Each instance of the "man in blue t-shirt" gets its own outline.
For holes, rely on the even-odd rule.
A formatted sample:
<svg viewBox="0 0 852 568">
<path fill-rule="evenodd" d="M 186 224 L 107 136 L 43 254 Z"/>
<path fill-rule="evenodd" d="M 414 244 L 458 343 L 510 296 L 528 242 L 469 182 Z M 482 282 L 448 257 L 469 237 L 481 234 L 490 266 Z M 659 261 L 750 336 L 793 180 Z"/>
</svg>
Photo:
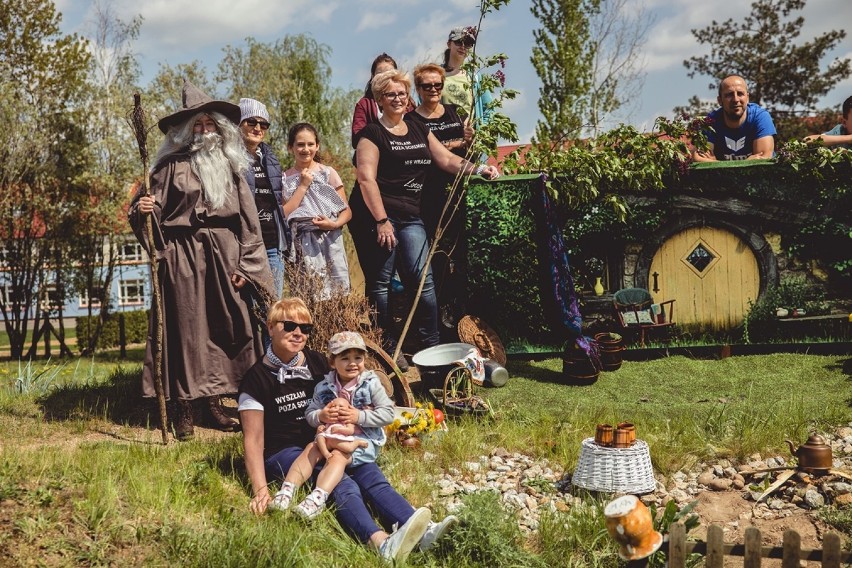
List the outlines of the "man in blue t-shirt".
<svg viewBox="0 0 852 568">
<path fill-rule="evenodd" d="M 731 75 L 722 80 L 719 87 L 718 101 L 721 107 L 708 115 L 713 131 L 706 132 L 709 143 L 709 151 L 705 153 L 696 150 L 693 154 L 694 160 L 702 162 L 728 160 L 763 159 L 772 158 L 774 153 L 774 137 L 776 130 L 770 114 L 757 104 L 750 103 L 746 82 L 741 76 Z"/>
<path fill-rule="evenodd" d="M 813 135 L 805 138 L 806 142 L 821 139 L 824 145 L 848 150 L 852 150 L 852 95 L 844 101 L 842 108 L 842 118 L 841 123 L 837 124 L 833 129 L 820 135 Z"/>
</svg>

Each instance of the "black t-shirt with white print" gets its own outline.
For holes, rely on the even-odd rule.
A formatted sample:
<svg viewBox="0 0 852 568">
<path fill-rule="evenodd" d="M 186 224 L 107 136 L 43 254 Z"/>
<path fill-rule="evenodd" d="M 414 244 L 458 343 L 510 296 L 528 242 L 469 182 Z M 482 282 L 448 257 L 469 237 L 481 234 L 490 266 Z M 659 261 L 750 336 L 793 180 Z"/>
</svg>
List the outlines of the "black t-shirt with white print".
<svg viewBox="0 0 852 568">
<path fill-rule="evenodd" d="M 428 141 L 429 130 L 424 124 L 416 122 L 408 122 L 408 133 L 401 136 L 394 135 L 379 123 L 375 122 L 367 125 L 361 132 L 361 137 L 367 138 L 377 146 L 379 153 L 377 172 L 377 181 L 387 215 L 399 219 L 419 217 L 421 193 L 426 182 L 426 177 L 432 163 L 432 157 Z"/>
<path fill-rule="evenodd" d="M 305 412 L 313 397 L 314 388 L 330 370 L 328 359 L 324 354 L 308 349 L 303 349 L 311 379 L 287 378 L 283 383 L 279 382 L 278 369 L 267 366 L 262 358 L 254 364 L 244 376 L 241 382 L 239 391 L 248 395 L 263 406 L 264 418 L 264 457 L 269 457 L 288 447 L 304 447 L 314 438 L 315 432 L 306 421 Z"/>
<path fill-rule="evenodd" d="M 279 244 L 278 230 L 274 215 L 275 209 L 278 205 L 268 176 L 259 154 L 255 154 L 255 160 L 251 166 L 255 180 L 255 192 L 254 197 L 260 223 L 261 232 L 265 248 L 269 249 L 278 248 Z"/>
</svg>

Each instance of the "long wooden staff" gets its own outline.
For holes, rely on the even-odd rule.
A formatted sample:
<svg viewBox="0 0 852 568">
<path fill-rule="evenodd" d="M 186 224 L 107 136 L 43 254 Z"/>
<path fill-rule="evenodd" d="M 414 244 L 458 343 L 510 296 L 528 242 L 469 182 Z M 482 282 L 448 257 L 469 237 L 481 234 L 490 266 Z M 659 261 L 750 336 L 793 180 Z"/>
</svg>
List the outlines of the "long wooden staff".
<svg viewBox="0 0 852 568">
<path fill-rule="evenodd" d="M 153 357 L 154 377 L 154 385 L 159 407 L 160 421 L 160 428 L 164 445 L 168 443 L 167 417 L 166 403 L 164 391 L 162 361 L 163 327 L 163 316 L 161 292 L 159 282 L 153 226 L 153 214 L 148 214 L 146 218 L 146 235 L 148 243 L 148 253 L 151 278 L 152 300 L 152 312 L 154 316 L 154 342 L 151 348 Z M 135 93 L 134 98 L 134 104 L 131 120 L 131 124 L 137 141 L 143 168 L 144 197 L 150 195 L 150 179 L 148 159 L 147 140 L 148 129 L 145 124 L 145 113 L 142 107 L 140 93 Z"/>
</svg>

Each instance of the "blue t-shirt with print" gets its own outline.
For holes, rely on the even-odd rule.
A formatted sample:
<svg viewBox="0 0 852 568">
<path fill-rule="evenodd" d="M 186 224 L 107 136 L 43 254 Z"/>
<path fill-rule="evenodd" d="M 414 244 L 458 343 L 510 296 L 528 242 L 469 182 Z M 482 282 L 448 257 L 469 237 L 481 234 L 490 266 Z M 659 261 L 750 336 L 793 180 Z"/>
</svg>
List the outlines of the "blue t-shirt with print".
<svg viewBox="0 0 852 568">
<path fill-rule="evenodd" d="M 829 131 L 824 133 L 824 135 L 841 136 L 850 134 L 848 130 L 841 124 L 837 124 L 834 128 Z M 852 150 L 852 143 L 844 143 L 840 144 L 837 144 L 832 147 L 836 148 L 843 148 L 847 149 Z"/>
<path fill-rule="evenodd" d="M 754 141 L 767 136 L 773 136 L 777 133 L 770 113 L 755 103 L 748 103 L 746 111 L 746 120 L 737 128 L 729 128 L 724 121 L 723 110 L 720 108 L 709 114 L 715 132 L 707 132 L 708 141 L 714 145 L 713 150 L 716 160 L 745 160 L 752 153 Z"/>
</svg>

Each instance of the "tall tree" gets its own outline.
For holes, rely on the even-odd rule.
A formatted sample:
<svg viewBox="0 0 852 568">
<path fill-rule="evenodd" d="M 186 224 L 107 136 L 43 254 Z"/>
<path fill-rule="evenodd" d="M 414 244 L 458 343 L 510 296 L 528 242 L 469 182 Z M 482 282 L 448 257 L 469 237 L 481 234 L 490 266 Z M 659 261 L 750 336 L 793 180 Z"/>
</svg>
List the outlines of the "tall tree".
<svg viewBox="0 0 852 568">
<path fill-rule="evenodd" d="M 593 83 L 592 67 L 595 55 L 594 47 L 590 42 L 588 12 L 598 9 L 600 0 L 532 0 L 531 12 L 540 22 L 542 27 L 533 31 L 535 43 L 532 51 L 531 62 L 542 81 L 538 106 L 543 118 L 537 123 L 535 138 L 539 143 L 558 143 L 563 140 L 578 137 L 583 126 L 588 107 L 587 95 Z"/>
<path fill-rule="evenodd" d="M 0 256 L 4 293 L 0 294 L 0 305 L 13 357 L 22 357 L 24 351 L 30 316 L 43 313 L 40 300 L 47 297 L 49 265 L 55 261 L 54 248 L 63 235 L 58 234 L 72 210 L 67 195 L 67 180 L 79 174 L 87 163 L 81 154 L 74 110 L 83 97 L 85 76 L 89 62 L 88 43 L 76 35 L 60 35 L 60 16 L 51 0 L 3 0 L 0 15 L 0 238 Z"/>
<path fill-rule="evenodd" d="M 628 111 L 635 106 L 644 83 L 645 73 L 644 45 L 653 19 L 642 3 L 635 0 L 602 0 L 597 4 L 588 6 L 590 50 L 593 54 L 591 75 L 592 79 L 588 94 L 588 133 L 595 138 L 606 125 L 614 127 L 624 115 L 622 111 Z"/>
<path fill-rule="evenodd" d="M 113 303 L 110 297 L 119 248 L 128 237 L 129 227 L 120 223 L 127 200 L 127 182 L 140 173 L 134 138 L 120 117 L 127 115 L 140 74 L 132 43 L 137 39 L 142 20 L 138 15 L 126 21 L 119 18 L 110 4 L 98 1 L 93 4 L 90 38 L 91 61 L 88 77 L 88 107 L 102 109 L 97 113 L 86 113 L 81 124 L 85 128 L 91 154 L 91 166 L 84 175 L 71 181 L 71 196 L 76 204 L 75 210 L 79 212 L 68 232 L 70 237 L 63 243 L 74 262 L 67 264 L 69 274 L 78 293 L 86 293 L 91 301 L 99 291 L 99 302 L 88 302 L 88 316 L 99 315 L 94 326 L 88 326 L 87 345 L 80 345 L 84 353 L 93 353 L 99 336 Z"/>
<path fill-rule="evenodd" d="M 266 104 L 271 114 L 272 124 L 269 133 L 269 140 L 282 162 L 287 162 L 286 135 L 288 128 L 298 122 L 311 122 L 321 134 L 323 154 L 335 156 L 344 163 L 351 154 L 350 141 L 350 128 L 351 112 L 360 93 L 330 87 L 331 69 L 329 62 L 330 48 L 305 34 L 287 35 L 271 44 L 257 42 L 252 38 L 247 38 L 245 47 L 227 46 L 216 77 L 217 82 L 223 82 L 229 85 L 228 97 L 235 101 L 242 97 L 256 98 Z"/>
<path fill-rule="evenodd" d="M 684 62 L 689 76 L 708 75 L 714 79 L 709 88 L 715 91 L 721 78 L 730 74 L 738 74 L 744 77 L 750 86 L 750 101 L 767 107 L 775 114 L 780 114 L 814 110 L 819 99 L 852 72 L 849 59 L 836 59 L 823 71 L 820 63 L 826 53 L 834 48 L 846 35 L 845 30 L 835 30 L 822 34 L 807 42 L 797 42 L 804 22 L 803 16 L 793 17 L 793 13 L 803 10 L 806 0 L 757 0 L 751 4 L 751 13 L 743 19 L 729 19 L 721 23 L 714 20 L 705 28 L 691 30 L 699 43 L 709 45 L 712 51 L 706 55 L 692 57 Z"/>
</svg>

